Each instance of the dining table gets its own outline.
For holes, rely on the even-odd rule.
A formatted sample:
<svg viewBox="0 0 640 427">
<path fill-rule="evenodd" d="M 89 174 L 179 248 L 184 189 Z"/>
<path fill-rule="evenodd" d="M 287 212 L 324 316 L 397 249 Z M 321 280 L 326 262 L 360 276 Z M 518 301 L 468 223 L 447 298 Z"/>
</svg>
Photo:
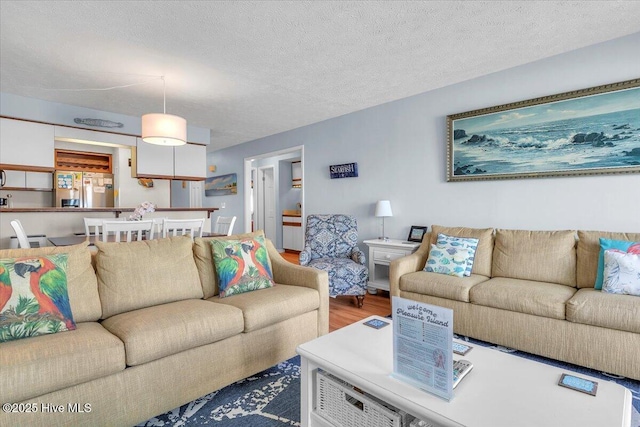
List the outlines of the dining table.
<svg viewBox="0 0 640 427">
<path fill-rule="evenodd" d="M 96 240 L 102 241 L 102 235 L 93 235 L 89 236 L 83 235 L 66 235 L 68 236 L 50 237 L 48 238 L 49 242 L 54 246 L 70 246 L 80 244 L 86 241 L 89 241 L 89 245 L 95 245 Z M 202 237 L 218 237 L 225 236 L 224 234 L 204 232 Z M 115 242 L 115 235 L 107 235 L 107 242 Z"/>
</svg>

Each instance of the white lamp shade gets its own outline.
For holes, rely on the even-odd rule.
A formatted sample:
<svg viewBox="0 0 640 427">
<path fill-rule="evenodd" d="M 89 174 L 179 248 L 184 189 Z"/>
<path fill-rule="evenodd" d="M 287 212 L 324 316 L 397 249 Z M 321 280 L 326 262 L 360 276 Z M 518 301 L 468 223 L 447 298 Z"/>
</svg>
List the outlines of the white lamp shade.
<svg viewBox="0 0 640 427">
<path fill-rule="evenodd" d="M 389 200 L 381 200 L 377 202 L 375 212 L 375 216 L 378 217 L 392 217 L 393 215 L 391 207 L 390 202 Z"/>
<path fill-rule="evenodd" d="M 158 113 L 146 114 L 142 116 L 142 138 L 144 142 L 158 145 L 173 146 L 177 146 L 186 144 L 187 134 L 187 124 L 185 119 L 181 117 L 173 115 Z"/>
</svg>

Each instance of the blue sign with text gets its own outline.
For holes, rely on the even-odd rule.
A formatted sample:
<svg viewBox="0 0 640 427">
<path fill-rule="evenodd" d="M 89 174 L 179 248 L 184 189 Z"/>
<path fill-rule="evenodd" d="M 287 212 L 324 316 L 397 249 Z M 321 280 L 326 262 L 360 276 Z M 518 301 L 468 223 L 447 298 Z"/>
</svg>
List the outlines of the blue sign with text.
<svg viewBox="0 0 640 427">
<path fill-rule="evenodd" d="M 332 165 L 329 166 L 330 174 L 330 178 L 333 179 L 339 178 L 358 177 L 358 172 L 357 163 L 346 163 L 348 164 Z"/>
</svg>

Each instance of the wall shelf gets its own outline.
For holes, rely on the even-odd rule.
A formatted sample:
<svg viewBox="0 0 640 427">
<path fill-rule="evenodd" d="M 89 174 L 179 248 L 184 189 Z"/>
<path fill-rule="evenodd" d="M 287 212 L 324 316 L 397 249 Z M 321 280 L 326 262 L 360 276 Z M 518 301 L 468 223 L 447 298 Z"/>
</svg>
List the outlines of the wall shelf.
<svg viewBox="0 0 640 427">
<path fill-rule="evenodd" d="M 65 150 L 55 149 L 55 166 L 57 170 L 63 170 L 93 172 L 112 173 L 112 154 L 107 154 Z"/>
</svg>

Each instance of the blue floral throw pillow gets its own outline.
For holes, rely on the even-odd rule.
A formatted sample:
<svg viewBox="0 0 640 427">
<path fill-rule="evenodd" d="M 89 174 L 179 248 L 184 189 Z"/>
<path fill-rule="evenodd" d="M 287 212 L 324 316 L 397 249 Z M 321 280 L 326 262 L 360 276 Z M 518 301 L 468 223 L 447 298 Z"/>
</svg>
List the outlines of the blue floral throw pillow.
<svg viewBox="0 0 640 427">
<path fill-rule="evenodd" d="M 602 291 L 608 293 L 640 296 L 640 254 L 627 253 L 617 250 L 610 249 L 605 251 L 604 256 L 604 277 Z"/>
<path fill-rule="evenodd" d="M 468 260 L 471 254 L 471 250 L 467 248 L 457 247 L 445 247 L 432 244 L 427 261 L 425 266 L 424 271 L 449 275 L 460 277 L 464 277 L 465 272 Z"/>
<path fill-rule="evenodd" d="M 467 259 L 467 263 L 463 275 L 468 278 L 471 274 L 479 239 L 475 238 L 471 238 L 451 236 L 440 233 L 438 233 L 436 244 L 438 247 L 446 249 L 469 249 L 469 256 Z"/>
<path fill-rule="evenodd" d="M 67 288 L 67 278 L 66 274 L 68 254 L 56 254 L 47 256 L 6 259 L 0 259 L 0 342 L 14 340 L 76 329 L 70 306 Z"/>
</svg>

